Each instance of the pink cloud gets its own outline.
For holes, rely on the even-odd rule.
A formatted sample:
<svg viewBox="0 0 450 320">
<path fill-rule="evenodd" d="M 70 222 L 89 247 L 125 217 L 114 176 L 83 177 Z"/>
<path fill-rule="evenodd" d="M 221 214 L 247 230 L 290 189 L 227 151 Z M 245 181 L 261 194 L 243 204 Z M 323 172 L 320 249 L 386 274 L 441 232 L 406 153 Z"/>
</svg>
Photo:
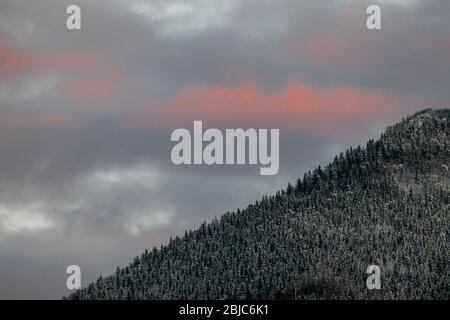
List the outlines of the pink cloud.
<svg viewBox="0 0 450 320">
<path fill-rule="evenodd" d="M 29 132 L 27 131 L 36 132 L 42 130 L 47 131 L 51 131 L 56 130 L 56 131 L 68 129 L 74 127 L 75 123 L 75 119 L 70 113 L 64 112 L 52 112 L 54 113 L 49 113 L 34 115 L 0 115 L 0 127 L 2 131 Z"/>
<path fill-rule="evenodd" d="M 100 63 L 100 57 L 96 54 L 86 51 L 81 50 L 54 52 L 50 53 L 46 52 L 39 52 L 23 49 L 14 48 L 8 44 L 0 42 L 0 79 L 8 79 L 21 76 L 25 76 L 30 73 L 37 72 L 54 70 L 59 71 L 75 70 L 81 68 L 92 68 Z"/>
<path fill-rule="evenodd" d="M 49 52 L 38 52 L 31 50 L 21 49 L 15 48 L 5 43 L 0 43 L 0 81 L 10 81 L 19 78 L 29 77 L 36 73 L 55 72 L 65 75 L 64 83 L 65 91 L 65 98 L 80 105 L 91 105 L 92 103 L 109 102 L 111 97 L 112 92 L 122 80 L 124 74 L 102 54 L 85 50 L 72 50 Z"/>
<path fill-rule="evenodd" d="M 293 84 L 277 92 L 266 92 L 251 86 L 219 87 L 200 87 L 188 88 L 165 100 L 149 102 L 145 111 L 131 113 L 127 115 L 133 125 L 148 125 L 169 127 L 188 126 L 194 120 L 203 120 L 210 126 L 216 126 L 269 127 L 321 135 L 327 135 L 337 133 L 348 133 L 348 126 L 356 124 L 369 124 L 390 119 L 405 112 L 405 97 L 398 95 L 375 90 L 365 90 L 349 87 L 339 87 L 326 89 L 310 87 L 300 84 Z"/>
<path fill-rule="evenodd" d="M 355 38 L 334 33 L 317 34 L 314 38 L 308 38 L 301 41 L 291 39 L 285 44 L 283 48 L 288 55 L 303 63 L 312 64 L 323 66 L 329 65 L 338 66 L 358 66 L 377 63 L 380 57 L 377 55 L 379 48 L 376 47 L 375 43 L 368 38 Z"/>
<path fill-rule="evenodd" d="M 113 69 L 111 70 L 103 69 L 98 74 L 86 76 L 71 81 L 66 85 L 67 98 L 71 100 L 79 105 L 95 103 L 102 103 L 111 102 L 111 94 L 121 81 L 123 76 L 119 71 Z"/>
</svg>

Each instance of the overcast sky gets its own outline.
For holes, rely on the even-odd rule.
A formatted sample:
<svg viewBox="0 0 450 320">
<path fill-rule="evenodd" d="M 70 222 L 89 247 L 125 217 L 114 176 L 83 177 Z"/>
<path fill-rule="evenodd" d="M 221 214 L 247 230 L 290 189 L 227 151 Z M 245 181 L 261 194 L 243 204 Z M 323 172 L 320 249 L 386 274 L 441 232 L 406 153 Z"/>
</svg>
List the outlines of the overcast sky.
<svg viewBox="0 0 450 320">
<path fill-rule="evenodd" d="M 61 1 L 1 0 L 0 5 L 0 298 L 60 298 L 65 294 L 66 266 L 73 264 L 81 266 L 83 284 L 114 271 L 116 266 L 124 266 L 145 249 L 167 243 L 168 239 L 227 211 L 242 208 L 263 196 L 281 189 L 306 171 L 327 163 L 339 152 L 378 136 L 383 128 L 418 110 L 428 107 L 450 107 L 450 2 L 446 0 L 323 1 L 311 0 L 83 0 Z M 259 166 L 193 167 L 172 165 L 170 133 L 177 128 L 193 128 L 193 120 L 202 120 L 204 127 L 233 128 L 280 128 L 280 172 L 274 176 L 259 176 Z M 366 28 L 366 7 L 377 2 L 382 10 L 382 30 L 370 31 Z M 77 3 L 81 8 L 82 30 L 66 30 L 66 6 Z"/>
</svg>

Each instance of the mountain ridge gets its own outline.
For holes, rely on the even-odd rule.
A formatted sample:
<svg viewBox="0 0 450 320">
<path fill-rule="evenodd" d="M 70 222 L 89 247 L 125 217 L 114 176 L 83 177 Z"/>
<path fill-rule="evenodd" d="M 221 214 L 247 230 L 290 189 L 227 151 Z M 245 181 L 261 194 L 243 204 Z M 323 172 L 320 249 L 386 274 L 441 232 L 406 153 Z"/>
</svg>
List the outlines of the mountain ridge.
<svg viewBox="0 0 450 320">
<path fill-rule="evenodd" d="M 147 250 L 126 267 L 117 269 L 115 274 L 98 280 L 70 295 L 68 299 L 446 299 L 450 298 L 449 242 L 450 238 L 449 212 L 450 184 L 449 162 L 450 156 L 450 109 L 426 109 L 406 118 L 399 123 L 387 128 L 378 140 L 369 140 L 365 147 L 350 148 L 336 156 L 330 164 L 323 168 L 319 166 L 272 196 L 266 196 L 244 209 L 225 213 L 221 218 L 202 224 L 196 231 L 186 231 L 184 237 L 177 237 L 159 249 Z M 368 290 L 366 286 L 366 268 L 373 263 L 381 268 L 382 290 Z"/>
</svg>

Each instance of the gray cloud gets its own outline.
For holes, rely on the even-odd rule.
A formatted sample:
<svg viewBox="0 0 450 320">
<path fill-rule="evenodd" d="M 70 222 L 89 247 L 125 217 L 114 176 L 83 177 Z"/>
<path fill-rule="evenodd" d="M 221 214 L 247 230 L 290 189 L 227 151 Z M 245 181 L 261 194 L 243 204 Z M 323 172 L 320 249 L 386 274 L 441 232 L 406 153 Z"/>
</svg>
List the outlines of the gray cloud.
<svg viewBox="0 0 450 320">
<path fill-rule="evenodd" d="M 118 0 L 76 1 L 82 8 L 82 31 L 72 32 L 65 29 L 65 7 L 74 1 L 41 1 L 3 0 L 0 7 L 0 162 L 0 298 L 58 298 L 65 294 L 65 268 L 70 264 L 80 264 L 85 285 L 99 275 L 113 272 L 116 265 L 123 265 L 145 249 L 167 242 L 169 238 L 223 213 L 246 205 L 281 188 L 318 164 L 324 165 L 347 146 L 358 144 L 378 135 L 385 125 L 400 120 L 398 112 L 361 123 L 346 123 L 346 135 L 324 129 L 321 135 L 298 127 L 281 128 L 280 173 L 274 177 L 261 177 L 257 166 L 239 167 L 175 167 L 170 161 L 172 124 L 151 118 L 147 126 L 137 125 L 129 118 L 145 109 L 153 116 L 156 107 L 148 101 L 166 101 L 184 89 L 199 87 L 232 87 L 249 86 L 263 92 L 275 94 L 295 83 L 308 88 L 324 88 L 346 87 L 397 94 L 409 113 L 430 106 L 448 106 L 448 88 L 450 69 L 450 6 L 448 1 L 383 1 L 383 31 L 369 34 L 365 27 L 365 2 L 338 0 L 328 2 L 283 0 L 219 1 L 124 1 Z"/>
</svg>

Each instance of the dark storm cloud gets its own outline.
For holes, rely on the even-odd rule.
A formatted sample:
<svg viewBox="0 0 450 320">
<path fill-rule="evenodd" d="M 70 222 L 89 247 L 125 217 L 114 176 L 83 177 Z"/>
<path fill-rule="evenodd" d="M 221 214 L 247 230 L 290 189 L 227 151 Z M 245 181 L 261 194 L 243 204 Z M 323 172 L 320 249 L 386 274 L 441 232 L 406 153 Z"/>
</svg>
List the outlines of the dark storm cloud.
<svg viewBox="0 0 450 320">
<path fill-rule="evenodd" d="M 0 284 L 0 298 L 58 298 L 65 293 L 65 268 L 70 264 L 80 264 L 83 272 L 83 283 L 110 272 L 147 248 L 167 242 L 168 238 L 222 213 L 248 204 L 283 187 L 319 164 L 324 165 L 347 146 L 358 144 L 376 136 L 385 126 L 401 119 L 398 111 L 410 112 L 430 106 L 446 106 L 449 100 L 448 87 L 450 71 L 450 4 L 446 1 L 381 1 L 383 30 L 370 34 L 365 28 L 365 2 L 346 0 L 326 1 L 211 1 L 207 0 L 175 1 L 108 0 L 88 1 L 31 1 L 4 0 L 0 5 Z M 388 104 L 394 100 L 401 107 L 393 113 L 373 106 L 361 121 L 330 122 L 317 120 L 315 131 L 301 125 L 313 121 L 301 109 L 297 116 L 307 118 L 281 130 L 280 173 L 273 177 L 258 176 L 258 167 L 175 167 L 170 161 L 170 132 L 178 122 L 164 122 L 156 116 L 158 106 L 171 107 L 181 92 L 193 93 L 198 87 L 206 95 L 195 101 L 207 100 L 219 90 L 230 101 L 241 101 L 241 88 L 248 88 L 256 97 L 291 102 L 289 94 L 283 94 L 293 84 L 316 103 L 328 105 L 327 90 L 335 90 L 330 98 L 355 98 L 346 88 L 363 93 L 357 97 L 370 97 L 373 92 Z M 65 8 L 74 2 L 82 7 L 82 31 L 69 32 L 65 27 Z M 244 125 L 248 124 L 236 108 L 234 122 Z M 145 114 L 142 124 L 134 120 Z M 191 121 L 181 124 L 190 129 Z M 338 128 L 345 126 L 345 136 Z"/>
</svg>

